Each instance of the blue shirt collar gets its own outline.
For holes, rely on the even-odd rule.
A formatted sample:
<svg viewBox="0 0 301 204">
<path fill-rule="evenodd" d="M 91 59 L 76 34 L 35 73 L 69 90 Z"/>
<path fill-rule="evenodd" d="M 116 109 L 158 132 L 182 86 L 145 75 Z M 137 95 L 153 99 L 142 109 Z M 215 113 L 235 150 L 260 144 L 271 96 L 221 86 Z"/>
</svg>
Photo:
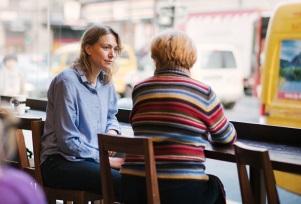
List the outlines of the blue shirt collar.
<svg viewBox="0 0 301 204">
<path fill-rule="evenodd" d="M 89 81 L 88 81 L 86 76 L 84 72 L 79 68 L 78 67 L 74 67 L 74 70 L 75 68 L 77 74 L 82 82 L 82 83 L 87 84 L 91 85 L 90 84 Z M 103 83 L 105 73 L 103 72 L 105 71 L 101 71 L 99 75 L 98 76 L 98 81 L 101 83 Z M 98 82 L 96 85 L 97 87 Z"/>
</svg>

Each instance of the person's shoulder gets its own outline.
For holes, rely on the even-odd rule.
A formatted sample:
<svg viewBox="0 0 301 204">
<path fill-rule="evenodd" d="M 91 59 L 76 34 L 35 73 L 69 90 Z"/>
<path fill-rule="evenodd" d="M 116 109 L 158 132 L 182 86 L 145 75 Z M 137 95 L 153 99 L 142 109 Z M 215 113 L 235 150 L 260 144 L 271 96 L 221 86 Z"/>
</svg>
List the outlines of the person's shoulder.
<svg viewBox="0 0 301 204">
<path fill-rule="evenodd" d="M 145 83 L 149 83 L 155 80 L 156 78 L 156 76 L 153 76 L 146 78 L 136 83 L 136 85 L 144 84 Z"/>
<path fill-rule="evenodd" d="M 63 80 L 66 81 L 72 81 L 76 79 L 77 79 L 77 75 L 76 71 L 73 67 L 69 67 L 71 68 L 68 68 L 59 73 L 56 77 L 56 80 L 59 81 Z"/>
<path fill-rule="evenodd" d="M 212 90 L 210 85 L 209 85 L 205 83 L 192 78 L 189 78 L 189 80 L 190 84 L 191 84 L 198 87 L 199 89 L 204 91 L 209 92 Z"/>
<path fill-rule="evenodd" d="M 41 203 L 41 204 L 45 203 L 45 198 L 43 193 L 40 187 L 36 186 L 35 181 L 28 175 L 26 173 L 16 169 L 5 167 L 6 168 L 1 168 L 2 173 L 2 177 L 0 177 L 0 196 L 2 200 L 2 201 L 6 203 L 6 199 L 10 201 L 15 201 L 11 203 L 23 203 L 27 204 L 32 203 Z M 12 199 L 12 195 L 14 195 L 13 197 Z"/>
<path fill-rule="evenodd" d="M 2 170 L 4 175 L 6 176 L 1 178 L 0 183 L 1 181 L 10 180 L 14 180 L 22 182 L 26 182 L 27 183 L 32 181 L 31 177 L 25 173 L 16 169 L 12 168 L 3 168 Z"/>
<path fill-rule="evenodd" d="M 211 86 L 203 82 L 197 80 L 190 77 L 181 77 L 182 80 L 181 81 L 182 86 L 181 87 L 187 91 L 190 90 L 190 92 L 202 97 L 208 100 L 211 100 L 217 96 Z"/>
<path fill-rule="evenodd" d="M 138 89 L 140 87 L 148 86 L 154 83 L 156 83 L 156 76 L 152 76 L 150 77 L 149 77 L 138 82 L 134 85 L 134 89 Z"/>
<path fill-rule="evenodd" d="M 51 86 L 54 87 L 62 86 L 69 87 L 75 85 L 78 80 L 79 80 L 75 69 L 73 68 L 68 68 L 64 70 L 57 75 L 55 77 L 52 81 Z"/>
</svg>

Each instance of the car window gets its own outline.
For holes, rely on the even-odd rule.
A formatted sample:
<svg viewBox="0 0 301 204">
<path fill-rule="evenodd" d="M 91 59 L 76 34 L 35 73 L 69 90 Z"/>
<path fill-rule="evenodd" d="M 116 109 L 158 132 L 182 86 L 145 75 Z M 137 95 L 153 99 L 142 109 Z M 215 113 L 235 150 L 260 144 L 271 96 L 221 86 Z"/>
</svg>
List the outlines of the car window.
<svg viewBox="0 0 301 204">
<path fill-rule="evenodd" d="M 200 67 L 203 68 L 207 69 L 216 68 L 231 68 L 236 67 L 236 62 L 232 51 L 215 50 L 211 50 L 209 51 L 205 51 L 201 52 L 200 63 Z"/>
</svg>

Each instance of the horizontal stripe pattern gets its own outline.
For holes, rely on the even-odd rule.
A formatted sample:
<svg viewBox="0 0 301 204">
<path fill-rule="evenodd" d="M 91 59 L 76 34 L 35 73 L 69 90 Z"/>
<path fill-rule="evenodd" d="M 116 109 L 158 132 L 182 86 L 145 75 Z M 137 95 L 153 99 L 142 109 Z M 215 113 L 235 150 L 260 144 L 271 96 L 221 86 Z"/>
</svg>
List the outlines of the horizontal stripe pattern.
<svg viewBox="0 0 301 204">
<path fill-rule="evenodd" d="M 207 142 L 223 144 L 232 144 L 236 138 L 236 133 L 234 127 L 227 119 L 224 114 L 223 107 L 215 94 L 209 86 L 190 78 L 187 70 L 181 69 L 169 69 L 158 72 L 152 77 L 136 85 L 133 92 L 133 107 L 130 120 L 134 131 L 135 136 L 141 136 L 152 137 L 155 142 L 155 156 L 158 175 L 159 178 L 186 179 L 198 179 L 203 180 L 208 178 L 205 172 L 205 161 L 204 148 Z M 121 173 L 139 176 L 144 176 L 144 161 L 142 157 L 127 154 L 125 163 L 121 169 Z"/>
</svg>

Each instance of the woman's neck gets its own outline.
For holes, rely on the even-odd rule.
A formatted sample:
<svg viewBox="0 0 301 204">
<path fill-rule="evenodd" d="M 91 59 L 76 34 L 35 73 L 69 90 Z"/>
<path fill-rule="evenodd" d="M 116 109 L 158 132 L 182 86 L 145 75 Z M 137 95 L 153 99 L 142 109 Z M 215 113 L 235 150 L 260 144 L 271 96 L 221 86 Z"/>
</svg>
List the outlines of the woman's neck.
<svg viewBox="0 0 301 204">
<path fill-rule="evenodd" d="M 91 70 L 89 70 L 86 74 L 87 79 L 92 85 L 96 85 L 97 79 L 101 71 L 101 69 L 97 68 L 93 66 L 92 65 Z"/>
<path fill-rule="evenodd" d="M 186 68 L 178 66 L 179 67 L 170 67 L 166 66 L 168 67 L 156 67 L 155 71 L 155 75 L 156 73 L 165 72 L 171 71 L 176 72 L 182 72 L 187 74 L 190 75 L 190 68 Z"/>
</svg>

